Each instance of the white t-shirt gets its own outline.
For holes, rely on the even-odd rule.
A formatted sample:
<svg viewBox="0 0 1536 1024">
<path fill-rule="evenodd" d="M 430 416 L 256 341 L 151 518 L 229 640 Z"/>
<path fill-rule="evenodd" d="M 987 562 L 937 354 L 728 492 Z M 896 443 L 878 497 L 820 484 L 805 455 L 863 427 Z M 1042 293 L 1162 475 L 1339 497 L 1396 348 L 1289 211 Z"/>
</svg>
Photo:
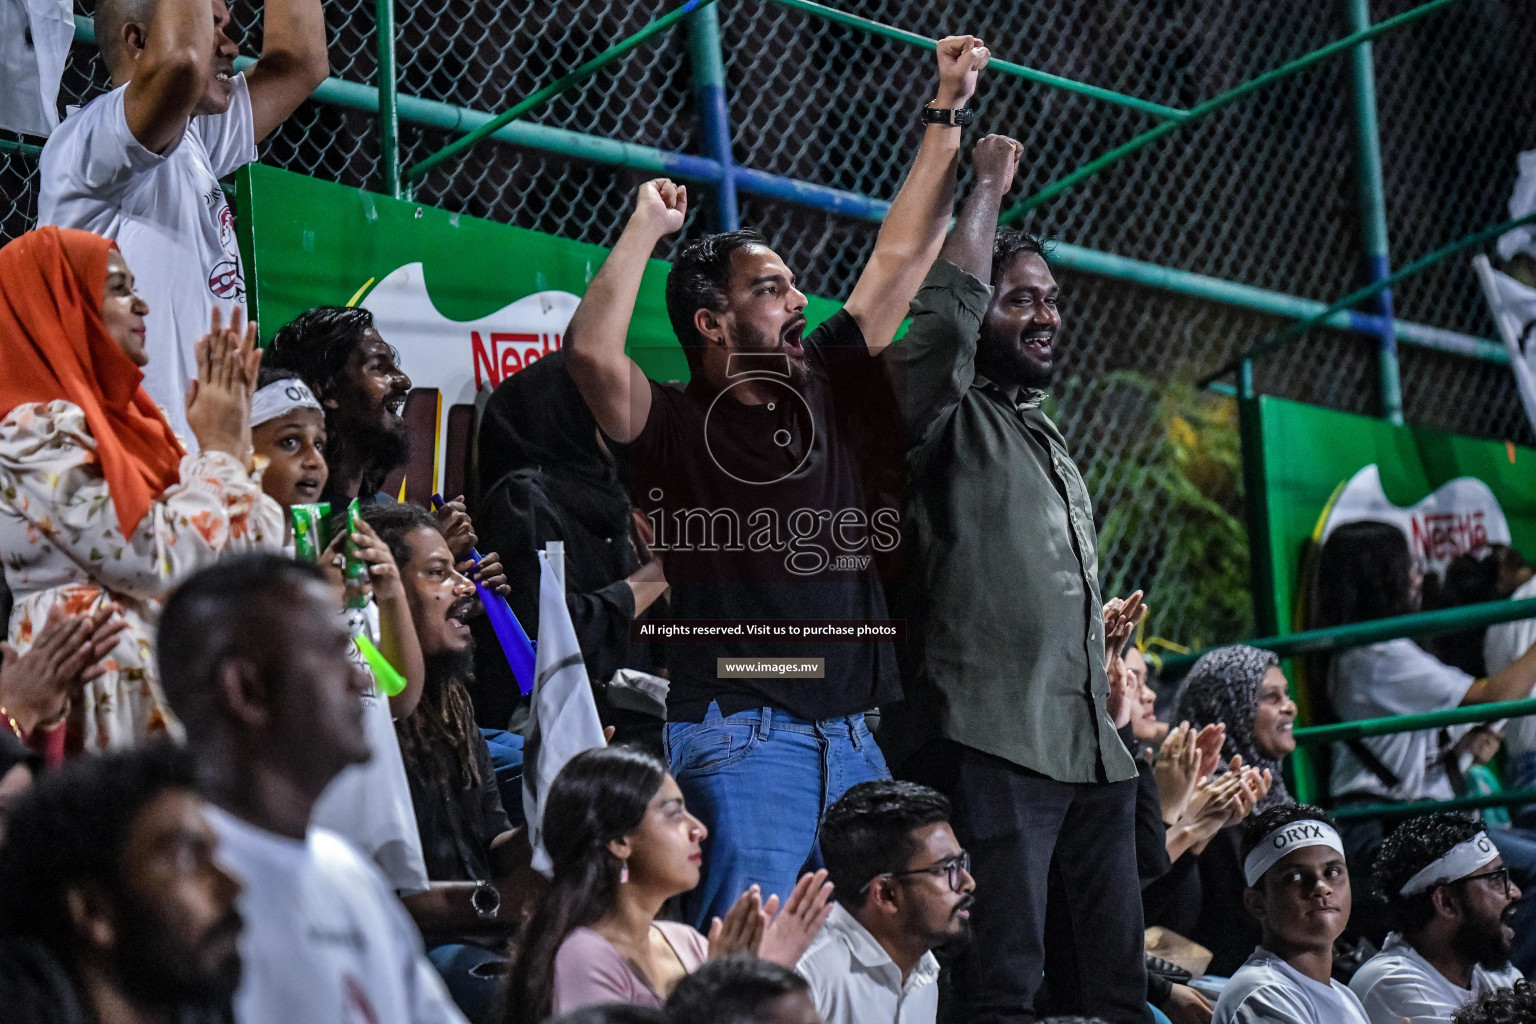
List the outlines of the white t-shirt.
<svg viewBox="0 0 1536 1024">
<path fill-rule="evenodd" d="M 217 859 L 244 887 L 237 904 L 245 923 L 240 942 L 243 975 L 234 1001 L 236 1020 L 247 1024 L 466 1024 L 424 953 L 420 934 L 378 870 L 344 839 L 326 829 L 313 827 L 301 842 L 256 827 L 217 808 L 209 808 L 209 818 L 220 839 Z"/>
<path fill-rule="evenodd" d="M 1458 707 L 1475 680 L 1465 672 L 1439 661 L 1409 639 L 1397 639 L 1344 651 L 1334 658 L 1329 672 L 1329 693 L 1339 719 L 1349 721 L 1446 710 Z M 1400 781 L 1392 789 L 1366 767 L 1343 745 L 1334 746 L 1331 791 L 1335 798 L 1357 793 L 1391 800 L 1450 799 L 1455 795 L 1441 761 L 1441 729 L 1369 737 L 1362 741 Z M 1447 730 L 1453 742 L 1470 727 L 1462 725 Z"/>
<path fill-rule="evenodd" d="M 427 891 L 429 885 L 413 803 L 388 698 L 376 687 L 363 696 L 365 729 L 372 756 L 367 762 L 346 767 L 322 794 L 311 815 L 311 823 L 335 831 L 361 849 L 381 869 L 397 894 L 410 895 Z M 353 635 L 365 630 L 372 640 L 380 636 L 377 602 L 370 601 L 360 614 L 354 614 Z M 371 679 L 373 674 L 355 644 L 350 652 Z"/>
<path fill-rule="evenodd" d="M 937 1016 L 940 966 L 932 952 L 926 952 L 903 983 L 900 970 L 879 942 L 840 904 L 835 904 L 825 925 L 795 968 L 810 986 L 812 998 L 825 1024 L 933 1024 Z"/>
<path fill-rule="evenodd" d="M 1498 971 L 1488 971 L 1477 965 L 1472 971 L 1472 989 L 1463 989 L 1453 984 L 1410 945 L 1399 932 L 1388 934 L 1381 952 L 1362 965 L 1348 986 L 1360 999 L 1372 1024 L 1401 1024 L 1406 1017 L 1413 1024 L 1448 1024 L 1461 1007 L 1494 991 L 1512 987 L 1524 977 L 1512 964 Z"/>
<path fill-rule="evenodd" d="M 183 138 L 164 154 L 151 153 L 130 133 L 124 107 L 126 84 L 70 112 L 46 142 L 40 160 L 39 224 L 85 229 L 115 240 L 136 280 L 137 290 L 151 308 L 146 322 L 149 359 L 144 384 L 151 397 L 164 408 L 171 425 L 194 453 L 197 446 L 185 416 L 185 387 L 196 376 L 195 342 L 207 333 L 212 309 L 217 304 L 227 316 L 233 306 L 245 307 L 245 284 L 236 241 L 233 214 L 218 180 L 257 158 L 253 119 L 246 79 L 238 74 L 231 81 L 230 105 L 223 115 L 191 116 Z"/>
<path fill-rule="evenodd" d="M 1536 644 L 1536 619 L 1526 619 L 1493 625 L 1488 628 L 1485 638 L 1484 650 L 1487 673 L 1491 676 L 1511 664 Z M 1536 751 L 1536 715 L 1509 720 L 1505 728 L 1505 751 L 1512 757 Z M 1536 597 L 1536 577 L 1525 583 L 1511 595 L 1511 599 L 1523 599 Z"/>
<path fill-rule="evenodd" d="M 1370 1024 L 1359 1000 L 1351 990 L 1333 979 L 1327 986 L 1303 975 L 1278 957 L 1259 946 L 1247 961 L 1227 982 L 1214 1009 L 1213 1024 Z"/>
</svg>

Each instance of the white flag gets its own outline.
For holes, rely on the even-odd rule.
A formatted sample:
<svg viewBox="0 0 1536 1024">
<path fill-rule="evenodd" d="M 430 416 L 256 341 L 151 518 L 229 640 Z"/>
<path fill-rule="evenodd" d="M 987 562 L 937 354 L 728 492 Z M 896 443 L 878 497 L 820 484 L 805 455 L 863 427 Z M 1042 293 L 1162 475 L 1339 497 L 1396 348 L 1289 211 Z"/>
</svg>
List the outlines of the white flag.
<svg viewBox="0 0 1536 1024">
<path fill-rule="evenodd" d="M 532 867 L 549 877 L 553 867 L 544 845 L 542 821 L 546 797 L 551 783 L 567 762 L 579 752 L 604 745 L 603 731 L 566 602 L 565 590 L 547 552 L 540 551 L 540 603 L 534 690 L 525 731 L 523 802 L 533 854 Z"/>
<path fill-rule="evenodd" d="M 48 136 L 58 124 L 57 97 L 74 30 L 73 7 L 71 0 L 0 0 L 0 128 L 38 136 Z"/>
<path fill-rule="evenodd" d="M 1536 429 L 1536 290 L 1492 268 L 1486 255 L 1479 254 L 1471 260 L 1488 306 L 1510 358 L 1518 393 L 1532 426 Z"/>
</svg>

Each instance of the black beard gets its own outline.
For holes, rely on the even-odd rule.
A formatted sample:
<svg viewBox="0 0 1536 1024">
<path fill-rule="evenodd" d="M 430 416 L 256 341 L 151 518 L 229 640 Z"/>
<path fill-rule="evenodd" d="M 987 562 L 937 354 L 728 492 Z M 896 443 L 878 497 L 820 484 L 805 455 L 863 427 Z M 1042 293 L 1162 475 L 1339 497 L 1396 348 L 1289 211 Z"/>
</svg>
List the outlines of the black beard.
<svg viewBox="0 0 1536 1024">
<path fill-rule="evenodd" d="M 472 639 L 462 651 L 443 651 L 424 657 L 425 679 L 425 687 L 436 694 L 448 680 L 455 679 L 468 687 L 473 681 L 474 644 Z"/>
<path fill-rule="evenodd" d="M 118 984 L 131 1001 L 145 1007 L 217 1006 L 228 1003 L 239 985 L 241 969 L 239 956 L 231 957 L 210 974 L 200 974 L 201 957 L 181 937 L 168 929 L 151 908 L 125 893 L 119 897 L 119 939 L 113 953 Z M 231 931 L 238 933 L 241 926 L 240 916 L 231 909 L 229 917 L 215 926 L 210 937 L 219 937 Z"/>
<path fill-rule="evenodd" d="M 1046 390 L 1054 382 L 1054 363 L 1049 367 L 1043 367 L 1025 357 L 1017 349 L 1018 337 L 998 340 L 989 335 L 983 327 L 975 362 L 977 371 L 1002 387 L 1016 386 L 1028 390 Z"/>
<path fill-rule="evenodd" d="M 1486 970 L 1495 971 L 1508 965 L 1511 948 L 1503 933 L 1501 919 L 1491 927 L 1484 923 L 1466 920 L 1459 926 L 1453 942 L 1453 948 L 1472 959 Z"/>
</svg>

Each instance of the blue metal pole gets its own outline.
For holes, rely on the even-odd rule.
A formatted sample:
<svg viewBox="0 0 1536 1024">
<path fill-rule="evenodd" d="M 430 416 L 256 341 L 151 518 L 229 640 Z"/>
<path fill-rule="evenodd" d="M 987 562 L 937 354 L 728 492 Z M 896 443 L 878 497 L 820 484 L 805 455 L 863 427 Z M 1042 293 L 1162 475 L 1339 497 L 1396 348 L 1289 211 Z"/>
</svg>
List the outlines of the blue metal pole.
<svg viewBox="0 0 1536 1024">
<path fill-rule="evenodd" d="M 1372 49 L 1372 42 L 1364 41 L 1352 48 L 1350 55 L 1356 135 L 1358 192 L 1369 281 L 1373 283 L 1386 279 L 1391 273 L 1380 148 Z M 1391 289 L 1378 292 L 1375 301 L 1382 324 L 1373 332 L 1378 339 L 1379 389 L 1382 416 L 1400 426 L 1403 422 L 1401 385 L 1396 333 L 1392 328 L 1393 308 Z M 1371 28 L 1368 0 L 1347 0 L 1352 34 Z"/>
<path fill-rule="evenodd" d="M 688 17 L 689 51 L 696 105 L 703 130 L 706 153 L 719 166 L 721 173 L 715 192 L 717 231 L 735 231 L 739 226 L 735 165 L 732 157 L 731 132 L 725 85 L 718 16 L 714 5 L 694 10 Z"/>
</svg>

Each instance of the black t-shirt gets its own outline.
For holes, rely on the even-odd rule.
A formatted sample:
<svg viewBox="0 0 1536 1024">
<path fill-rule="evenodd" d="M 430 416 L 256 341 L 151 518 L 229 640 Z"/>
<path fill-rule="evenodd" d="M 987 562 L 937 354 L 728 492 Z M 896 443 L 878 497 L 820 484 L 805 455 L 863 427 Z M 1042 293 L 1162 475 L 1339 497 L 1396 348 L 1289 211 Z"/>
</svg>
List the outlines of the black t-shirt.
<svg viewBox="0 0 1536 1024">
<path fill-rule="evenodd" d="M 431 740 L 431 754 L 444 781 L 435 783 L 406 766 L 428 879 L 432 881 L 477 881 L 490 879 L 489 849 L 493 840 L 513 827 L 503 807 L 488 748 L 482 734 L 476 728 L 470 736 L 482 783 L 465 788 L 454 749 L 439 736 Z"/>
<path fill-rule="evenodd" d="M 882 456 L 857 443 L 861 400 L 873 392 L 866 386 L 871 359 L 856 321 L 841 310 L 805 338 L 806 367 L 799 377 L 788 374 L 786 356 L 767 353 L 733 357 L 730 383 L 720 392 L 698 377 L 684 389 L 651 383 L 652 405 L 645 427 L 630 447 L 632 503 L 651 520 L 672 592 L 672 617 L 681 620 L 790 620 L 837 623 L 884 620 L 888 614 L 873 555 L 899 543 L 904 508 L 870 509 L 862 482 L 868 460 Z M 882 640 L 766 642 L 743 638 L 667 643 L 670 719 L 700 721 L 713 700 L 724 714 L 767 705 L 810 720 L 851 714 L 900 698 L 892 646 Z M 718 678 L 716 658 L 824 658 L 824 678 Z M 744 404 L 731 393 L 747 377 L 775 398 L 761 404 Z"/>
</svg>

